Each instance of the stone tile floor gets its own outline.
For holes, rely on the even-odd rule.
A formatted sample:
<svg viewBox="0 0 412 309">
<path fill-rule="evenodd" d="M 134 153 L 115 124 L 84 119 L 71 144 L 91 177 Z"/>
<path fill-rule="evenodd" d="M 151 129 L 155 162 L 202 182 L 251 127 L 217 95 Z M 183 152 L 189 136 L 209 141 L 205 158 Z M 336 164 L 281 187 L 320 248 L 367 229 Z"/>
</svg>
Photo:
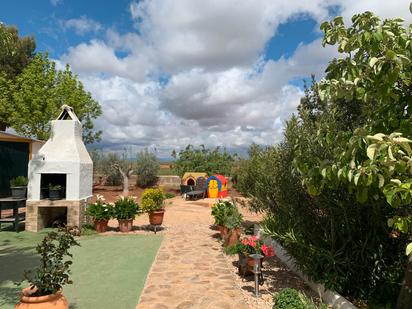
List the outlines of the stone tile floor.
<svg viewBox="0 0 412 309">
<path fill-rule="evenodd" d="M 235 257 L 224 256 L 221 244 L 218 239 L 218 232 L 212 229 L 213 219 L 210 213 L 210 206 L 214 203 L 209 199 L 194 201 L 185 201 L 178 196 L 170 200 L 166 210 L 163 227 L 159 233 L 164 235 L 164 240 L 153 264 L 136 309 L 198 308 L 213 309 L 271 308 L 271 293 L 283 287 L 302 287 L 302 281 L 287 269 L 277 264 L 273 269 L 281 270 L 285 273 L 281 284 L 275 284 L 275 290 L 272 285 L 273 281 L 267 280 L 265 285 L 271 285 L 261 288 L 267 295 L 258 300 L 253 297 L 253 282 L 240 278 L 236 271 L 235 262 Z M 242 209 L 245 221 L 252 223 L 260 221 L 261 216 L 254 214 Z M 148 218 L 144 215 L 135 220 L 134 225 L 139 226 L 147 224 Z M 139 233 L 144 231 L 134 231 Z M 293 284 L 289 283 L 289 278 Z M 111 223 L 115 226 L 116 222 Z"/>
</svg>

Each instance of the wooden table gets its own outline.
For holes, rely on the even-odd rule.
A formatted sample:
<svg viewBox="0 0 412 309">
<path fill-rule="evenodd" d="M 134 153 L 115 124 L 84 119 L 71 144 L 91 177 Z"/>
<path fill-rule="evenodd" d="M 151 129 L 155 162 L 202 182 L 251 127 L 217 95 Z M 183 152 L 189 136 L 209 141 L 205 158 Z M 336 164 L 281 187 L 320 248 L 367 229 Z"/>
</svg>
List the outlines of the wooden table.
<svg viewBox="0 0 412 309">
<path fill-rule="evenodd" d="M 17 199 L 9 197 L 5 197 L 7 198 L 0 198 L 0 229 L 1 227 L 1 223 L 13 223 L 15 231 L 18 232 L 19 224 L 19 222 L 25 220 L 25 213 L 19 214 L 19 208 L 24 208 L 26 204 L 26 199 Z M 6 210 L 7 209 L 11 209 L 13 210 L 13 214 L 12 216 L 2 217 L 2 210 Z"/>
</svg>

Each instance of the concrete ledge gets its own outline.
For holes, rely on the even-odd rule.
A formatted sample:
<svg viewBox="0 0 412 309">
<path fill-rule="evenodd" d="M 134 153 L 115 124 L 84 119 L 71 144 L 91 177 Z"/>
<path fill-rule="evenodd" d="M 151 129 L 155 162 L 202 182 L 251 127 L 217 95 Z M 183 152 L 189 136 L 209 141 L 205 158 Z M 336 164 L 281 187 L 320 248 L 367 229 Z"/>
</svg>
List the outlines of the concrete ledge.
<svg viewBox="0 0 412 309">
<path fill-rule="evenodd" d="M 308 277 L 298 270 L 297 266 L 295 261 L 279 243 L 275 240 L 269 237 L 262 237 L 263 241 L 268 245 L 272 245 L 275 250 L 276 256 L 284 263 L 294 272 L 306 282 L 322 299 L 326 303 L 336 309 L 358 309 L 352 303 L 342 296 L 336 292 L 326 289 L 324 285 L 322 284 L 315 283 L 308 279 Z M 260 236 L 260 229 L 255 227 L 255 234 Z"/>
</svg>

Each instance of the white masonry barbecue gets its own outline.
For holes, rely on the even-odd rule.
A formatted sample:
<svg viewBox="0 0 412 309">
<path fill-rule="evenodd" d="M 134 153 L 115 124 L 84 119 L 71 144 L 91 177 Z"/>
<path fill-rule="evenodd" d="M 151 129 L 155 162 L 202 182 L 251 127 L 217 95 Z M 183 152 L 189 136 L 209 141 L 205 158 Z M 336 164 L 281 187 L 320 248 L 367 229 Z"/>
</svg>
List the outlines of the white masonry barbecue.
<svg viewBox="0 0 412 309">
<path fill-rule="evenodd" d="M 26 230 L 36 232 L 45 227 L 51 226 L 55 221 L 61 221 L 67 225 L 81 227 L 84 219 L 84 211 L 88 201 L 92 194 L 93 163 L 82 140 L 82 126 L 71 107 L 63 105 L 62 112 L 56 120 L 51 121 L 51 136 L 29 163 L 28 174 L 29 178 L 26 208 Z M 60 197 L 56 198 L 51 195 L 49 190 L 50 186 L 60 186 Z"/>
</svg>

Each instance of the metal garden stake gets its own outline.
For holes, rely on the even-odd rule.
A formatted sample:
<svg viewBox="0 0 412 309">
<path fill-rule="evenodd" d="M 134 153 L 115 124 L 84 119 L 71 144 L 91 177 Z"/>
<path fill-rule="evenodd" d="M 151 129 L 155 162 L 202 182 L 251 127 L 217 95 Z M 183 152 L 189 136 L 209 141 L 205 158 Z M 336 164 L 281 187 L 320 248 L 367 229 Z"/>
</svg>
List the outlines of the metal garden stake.
<svg viewBox="0 0 412 309">
<path fill-rule="evenodd" d="M 261 273 L 260 260 L 265 256 L 258 254 L 254 254 L 250 255 L 254 260 L 254 267 L 255 285 L 255 297 L 259 297 L 259 274 Z"/>
</svg>

